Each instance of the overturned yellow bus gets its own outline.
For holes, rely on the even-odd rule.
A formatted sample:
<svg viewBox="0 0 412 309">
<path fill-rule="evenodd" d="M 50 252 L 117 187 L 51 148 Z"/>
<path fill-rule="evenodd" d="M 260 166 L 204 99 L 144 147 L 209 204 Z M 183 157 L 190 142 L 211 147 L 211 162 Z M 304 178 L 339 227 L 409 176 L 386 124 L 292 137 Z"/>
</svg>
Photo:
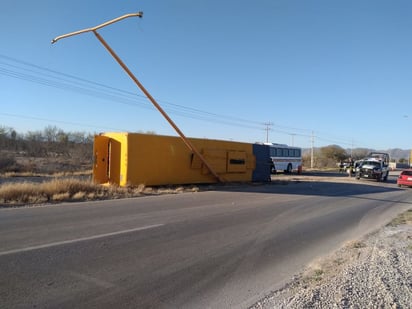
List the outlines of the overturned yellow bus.
<svg viewBox="0 0 412 309">
<path fill-rule="evenodd" d="M 142 184 L 149 186 L 206 183 L 214 183 L 218 181 L 205 165 L 183 142 L 179 137 L 136 133 L 103 133 L 95 136 L 94 143 L 94 153 L 93 178 L 94 182 L 99 184 L 110 183 L 122 186 L 134 186 Z M 261 144 L 253 144 L 238 142 L 193 138 L 189 138 L 190 141 L 213 169 L 225 182 L 255 182 L 270 181 L 270 155 L 268 146 Z"/>
</svg>

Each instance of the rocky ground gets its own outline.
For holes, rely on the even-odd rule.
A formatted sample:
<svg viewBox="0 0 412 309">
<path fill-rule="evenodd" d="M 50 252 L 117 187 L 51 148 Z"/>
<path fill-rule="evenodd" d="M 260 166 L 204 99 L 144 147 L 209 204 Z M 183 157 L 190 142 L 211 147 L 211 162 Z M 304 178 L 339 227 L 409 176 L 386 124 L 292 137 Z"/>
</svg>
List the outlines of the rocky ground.
<svg viewBox="0 0 412 309">
<path fill-rule="evenodd" d="M 298 275 L 285 287 L 273 293 L 250 308 L 253 309 L 286 308 L 412 308 L 412 211 L 408 211 L 391 224 L 368 236 L 358 241 L 349 242 L 339 250 L 328 256 L 313 262 L 302 273 Z"/>
</svg>

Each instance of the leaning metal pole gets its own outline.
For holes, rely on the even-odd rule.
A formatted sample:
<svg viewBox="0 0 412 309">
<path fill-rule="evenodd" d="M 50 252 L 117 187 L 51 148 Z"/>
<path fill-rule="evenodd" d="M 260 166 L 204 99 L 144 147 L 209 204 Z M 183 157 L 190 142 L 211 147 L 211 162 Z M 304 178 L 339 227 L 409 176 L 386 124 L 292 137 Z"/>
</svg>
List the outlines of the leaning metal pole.
<svg viewBox="0 0 412 309">
<path fill-rule="evenodd" d="M 142 17 L 144 12 L 138 12 L 136 13 L 127 14 L 106 22 L 94 27 L 81 30 L 62 35 L 57 37 L 53 39 L 51 43 L 55 43 L 59 40 L 68 37 L 88 32 L 93 32 L 94 34 L 101 43 L 135 83 L 151 102 L 155 107 L 163 116 L 169 123 L 179 135 L 185 144 L 195 155 L 199 157 L 202 162 L 208 169 L 215 178 L 220 182 L 224 182 L 224 179 L 217 174 L 204 157 L 194 146 L 186 137 L 173 121 L 163 109 L 139 81 L 135 76 L 120 58 L 102 37 L 97 31 L 99 29 L 124 19 L 130 17 Z"/>
</svg>

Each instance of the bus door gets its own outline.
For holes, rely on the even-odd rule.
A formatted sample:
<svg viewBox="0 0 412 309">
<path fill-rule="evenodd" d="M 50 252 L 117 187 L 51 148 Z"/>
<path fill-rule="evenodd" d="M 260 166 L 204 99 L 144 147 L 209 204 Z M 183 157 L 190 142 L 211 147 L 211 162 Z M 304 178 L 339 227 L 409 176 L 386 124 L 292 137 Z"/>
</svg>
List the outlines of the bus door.
<svg viewBox="0 0 412 309">
<path fill-rule="evenodd" d="M 106 136 L 97 135 L 94 139 L 93 154 L 94 154 L 93 163 L 93 181 L 100 184 L 108 182 L 110 177 L 109 172 L 110 164 L 109 166 L 110 154 L 110 138 Z"/>
</svg>

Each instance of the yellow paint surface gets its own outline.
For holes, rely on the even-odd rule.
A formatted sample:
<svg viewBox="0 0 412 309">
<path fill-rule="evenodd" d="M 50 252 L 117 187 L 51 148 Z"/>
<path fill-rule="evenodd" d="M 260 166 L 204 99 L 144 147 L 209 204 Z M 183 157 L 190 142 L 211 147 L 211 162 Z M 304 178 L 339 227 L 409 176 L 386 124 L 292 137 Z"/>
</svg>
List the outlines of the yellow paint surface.
<svg viewBox="0 0 412 309">
<path fill-rule="evenodd" d="M 106 156 L 108 161 L 108 166 L 101 164 L 94 167 L 94 180 L 99 183 L 108 181 L 122 186 L 143 184 L 148 185 L 157 185 L 203 183 L 213 183 L 217 181 L 204 165 L 199 158 L 195 156 L 179 137 L 132 133 L 105 133 L 95 137 L 95 149 L 104 149 L 104 145 L 99 147 L 99 144 L 107 143 L 107 139 L 103 139 L 102 135 L 109 139 Z M 210 166 L 226 181 L 251 181 L 253 170 L 256 164 L 251 144 L 235 142 L 203 139 L 188 139 L 205 158 Z M 106 168 L 107 174 L 103 169 Z"/>
</svg>

